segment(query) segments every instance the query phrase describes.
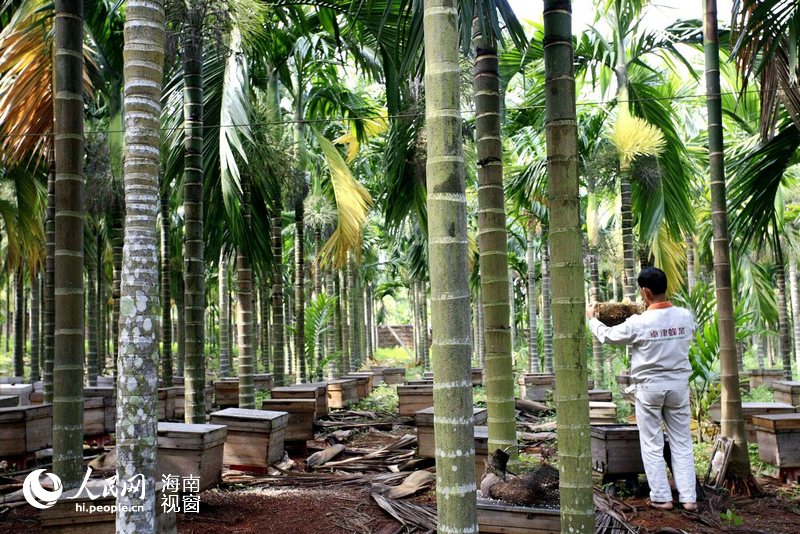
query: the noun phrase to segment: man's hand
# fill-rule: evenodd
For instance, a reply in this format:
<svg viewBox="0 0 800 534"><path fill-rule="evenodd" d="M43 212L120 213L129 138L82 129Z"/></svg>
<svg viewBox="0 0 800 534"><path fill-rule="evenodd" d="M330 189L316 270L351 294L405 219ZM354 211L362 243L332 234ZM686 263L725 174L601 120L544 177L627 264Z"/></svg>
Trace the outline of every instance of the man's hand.
<svg viewBox="0 0 800 534"><path fill-rule="evenodd" d="M596 305L592 304L588 306L587 305L586 314L587 318L591 320L595 317L595 306Z"/></svg>

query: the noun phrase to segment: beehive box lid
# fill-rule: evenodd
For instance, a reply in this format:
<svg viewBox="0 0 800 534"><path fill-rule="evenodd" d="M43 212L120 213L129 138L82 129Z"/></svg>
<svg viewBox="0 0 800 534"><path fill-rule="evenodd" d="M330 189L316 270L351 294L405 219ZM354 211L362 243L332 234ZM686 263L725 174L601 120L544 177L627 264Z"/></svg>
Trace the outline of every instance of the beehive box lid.
<svg viewBox="0 0 800 534"><path fill-rule="evenodd" d="M322 382L304 383L295 385L289 387L296 388L300 388L305 387L312 388L316 388L320 395L324 395L327 391L328 383L327 381L320 381Z"/></svg>
<svg viewBox="0 0 800 534"><path fill-rule="evenodd" d="M742 409L745 416L751 417L756 415L774 413L794 413L796 409L791 405L786 403L772 402L742 402ZM721 418L721 407L718 400L708 410L709 417L715 422L719 422Z"/></svg>
<svg viewBox="0 0 800 534"><path fill-rule="evenodd" d="M116 392L116 388L109 386L99 386L95 387L84 387L84 397L111 397L115 396Z"/></svg>
<svg viewBox="0 0 800 534"><path fill-rule="evenodd" d="M784 376L784 370L780 369L755 369L749 371L750 375L767 376Z"/></svg>
<svg viewBox="0 0 800 534"><path fill-rule="evenodd" d="M236 408L229 408L211 413L211 424L223 424L229 426L229 431L250 432L257 432L261 433L279 429L285 428L288 421L288 413L280 411L259 410Z"/></svg>
<svg viewBox="0 0 800 534"><path fill-rule="evenodd" d="M369 381L372 375L368 375L357 373L349 373L349 374L342 376L342 380L354 380L358 383L362 384Z"/></svg>
<svg viewBox="0 0 800 534"><path fill-rule="evenodd" d="M263 401L262 409L266 410L279 411L291 413L315 413L317 408L317 403L315 399L269 399Z"/></svg>
<svg viewBox="0 0 800 534"><path fill-rule="evenodd" d="M405 385L410 386L422 386L431 385L434 383L432 377L431 379L413 380L408 380Z"/></svg>
<svg viewBox="0 0 800 534"><path fill-rule="evenodd" d="M800 391L800 381L777 381L772 383L773 390L785 392Z"/></svg>
<svg viewBox="0 0 800 534"><path fill-rule="evenodd" d="M397 386L397 392L398 396L421 395L433 395L433 382L428 383L401 384Z"/></svg>
<svg viewBox="0 0 800 534"><path fill-rule="evenodd" d="M405 368L401 367L385 367L387 368L383 368L384 375L385 374L405 374L406 370Z"/></svg>
<svg viewBox="0 0 800 534"><path fill-rule="evenodd" d="M158 393L159 399L164 399L174 397L179 390L179 387L175 386L169 387L163 387L158 389Z"/></svg>
<svg viewBox="0 0 800 534"><path fill-rule="evenodd" d="M784 430L800 430L800 414L794 413L787 413L783 414L773 414L753 415L753 425L758 428L768 429L773 431Z"/></svg>
<svg viewBox="0 0 800 534"><path fill-rule="evenodd" d="M434 422L434 411L433 407L429 407L416 412L415 416L416 424L419 426L432 426ZM487 419L487 408L474 407L473 410L473 423L477 426L485 424Z"/></svg>
<svg viewBox="0 0 800 534"><path fill-rule="evenodd" d="M195 450L207 449L224 442L227 435L227 429L226 425L206 424L192 424L180 423L158 422L158 447L162 449L172 449Z"/></svg>
<svg viewBox="0 0 800 534"><path fill-rule="evenodd" d="M15 384L0 384L0 393L10 395L21 395L33 392L33 384L13 383Z"/></svg>
<svg viewBox="0 0 800 534"><path fill-rule="evenodd" d="M591 428L591 437L594 438L608 441L615 440L629 440L634 439L638 440L639 436L638 425L616 424L610 425L593 425Z"/></svg>
<svg viewBox="0 0 800 534"><path fill-rule="evenodd" d="M281 387L276 387L272 389L272 393L273 397L288 395L295 395L304 394L303 396L313 397L319 392L320 388L317 386L283 386Z"/></svg>
<svg viewBox="0 0 800 534"><path fill-rule="evenodd" d="M84 397L84 409L92 409L103 408L105 403L103 397Z"/></svg>
<svg viewBox="0 0 800 534"><path fill-rule="evenodd" d="M41 405L35 405L19 406L4 408L0 408L0 423L18 421L27 421L39 418L48 417L52 417L53 409L52 404L43 404Z"/></svg>
<svg viewBox="0 0 800 534"><path fill-rule="evenodd" d="M354 378L350 379L341 378L328 381L327 389L330 391L339 391L343 389L350 388L354 388L358 385L358 380Z"/></svg>

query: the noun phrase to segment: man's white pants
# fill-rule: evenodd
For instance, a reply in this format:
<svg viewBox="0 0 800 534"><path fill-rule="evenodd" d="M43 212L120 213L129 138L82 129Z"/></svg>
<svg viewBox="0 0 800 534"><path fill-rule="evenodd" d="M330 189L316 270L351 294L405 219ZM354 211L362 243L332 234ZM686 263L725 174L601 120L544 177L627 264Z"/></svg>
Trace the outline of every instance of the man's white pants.
<svg viewBox="0 0 800 534"><path fill-rule="evenodd" d="M689 390L685 388L673 390L643 388L640 384L636 392L636 419L640 437L641 452L647 478L650 488L650 499L654 502L672 502L672 495L668 481L663 451L664 445L662 429L662 420L665 424L670 447L673 475L681 503L696 502L695 485L696 481L690 425Z"/></svg>

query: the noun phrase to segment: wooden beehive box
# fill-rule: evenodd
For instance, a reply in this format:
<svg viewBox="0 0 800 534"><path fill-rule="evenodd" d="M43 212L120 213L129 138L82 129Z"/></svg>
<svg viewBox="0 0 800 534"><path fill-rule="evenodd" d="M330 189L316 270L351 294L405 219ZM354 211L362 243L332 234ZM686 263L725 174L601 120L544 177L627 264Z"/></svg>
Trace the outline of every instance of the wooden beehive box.
<svg viewBox="0 0 800 534"><path fill-rule="evenodd" d="M347 380L356 380L356 393L358 400L361 400L367 398L371 392L372 388L371 384L372 380L371 375L365 375L361 373L350 373L341 377L341 378Z"/></svg>
<svg viewBox="0 0 800 534"><path fill-rule="evenodd" d="M357 379L342 379L331 380L327 382L327 389L328 407L331 409L343 409L358 402Z"/></svg>
<svg viewBox="0 0 800 534"><path fill-rule="evenodd" d="M477 516L479 533L527 534L532 533L543 534L561 534L560 510L513 505L494 500L479 497L477 501Z"/></svg>
<svg viewBox="0 0 800 534"><path fill-rule="evenodd" d="M18 406L26 406L31 404L30 396L33 391L33 384L15 383L12 384L0 384L0 395L13 395L19 398Z"/></svg>
<svg viewBox="0 0 800 534"><path fill-rule="evenodd" d="M592 425L615 424L617 423L617 416L616 412L617 408L615 403L611 402L589 401L590 413L590 422Z"/></svg>
<svg viewBox="0 0 800 534"><path fill-rule="evenodd" d="M289 415L285 438L285 442L296 442L300 441L304 442L313 438L313 427L317 412L317 403L315 399L272 399L268 400L264 400L261 408L265 410L287 412Z"/></svg>
<svg viewBox="0 0 800 534"><path fill-rule="evenodd" d="M272 399L311 399L317 402L316 417L323 417L327 415L329 411L327 392L327 383L318 383L314 384L306 384L284 387L274 387L271 393Z"/></svg>
<svg viewBox="0 0 800 534"><path fill-rule="evenodd" d="M415 417L417 432L418 447L417 448L417 455L421 457L435 457L435 448L433 418L434 420L433 406L416 412ZM486 408L473 408L473 422L474 426L485 426L487 422L487 412Z"/></svg>
<svg viewBox="0 0 800 534"><path fill-rule="evenodd" d="M592 465L594 470L605 475L623 475L644 473L644 467L642 461L638 427L634 425L622 425L615 424L611 425L591 426L591 439Z"/></svg>
<svg viewBox="0 0 800 534"><path fill-rule="evenodd" d="M757 437L755 428L753 424L753 416L760 415L791 414L796 413L796 408L790 404L773 402L742 402L742 410L748 442L753 443L757 443ZM719 423L721 419L721 409L719 401L710 407L708 411L709 416L714 422Z"/></svg>
<svg viewBox="0 0 800 534"><path fill-rule="evenodd" d="M175 401L177 392L179 388L177 387L170 387L166 388L158 388L158 420L162 421L175 419Z"/></svg>
<svg viewBox="0 0 800 534"><path fill-rule="evenodd" d="M175 420L182 420L185 416L185 386L182 385L178 386L174 386L175 390ZM208 413L212 410L213 404L214 388L214 384L207 384L204 389L205 412Z"/></svg>
<svg viewBox="0 0 800 534"><path fill-rule="evenodd" d="M191 475L199 477L200 492L218 483L221 479L224 447L227 435L227 427L223 425L205 424L195 424L158 422L158 451L157 480L162 480L162 475L171 475L183 478Z"/></svg>
<svg viewBox="0 0 800 534"><path fill-rule="evenodd" d="M521 387L521 398L533 401L540 402L547 400L548 393L552 393L555 386L555 374L529 373L525 373L519 377L518 382Z"/></svg>
<svg viewBox="0 0 800 534"><path fill-rule="evenodd" d="M433 383L421 385L397 385L399 413L400 417L413 417L416 412L433 406Z"/></svg>
<svg viewBox="0 0 800 534"><path fill-rule="evenodd" d="M590 389L588 393L590 401L605 402L612 402L612 393L610 390L594 389Z"/></svg>
<svg viewBox="0 0 800 534"><path fill-rule="evenodd" d="M234 469L261 471L281 459L283 454L286 429L289 415L285 412L229 408L211 414L210 424L228 425L228 434L225 442L223 464Z"/></svg>
<svg viewBox="0 0 800 534"><path fill-rule="evenodd" d="M84 398L93 397L110 398L114 398L116 395L116 388L108 386L96 387L84 387Z"/></svg>
<svg viewBox="0 0 800 534"><path fill-rule="evenodd" d="M2 395L0 398L0 408L4 408L13 407L19 406L19 397L15 395Z"/></svg>
<svg viewBox="0 0 800 534"><path fill-rule="evenodd" d="M238 378L226 378L217 380L214 384L215 394L215 400L216 406L220 408L237 407L239 404L239 383Z"/></svg>
<svg viewBox="0 0 800 534"><path fill-rule="evenodd" d="M33 405L43 404L44 402L44 392L35 390L30 394L30 403Z"/></svg>
<svg viewBox="0 0 800 534"><path fill-rule="evenodd" d="M482 386L484 382L483 379L484 368L471 368L471 376L472 386Z"/></svg>
<svg viewBox="0 0 800 534"><path fill-rule="evenodd" d="M65 491L54 506L39 511L39 521L43 532L50 534L84 534L88 532L95 534L116 534L116 516L113 510L116 499L110 491L106 489L107 496L103 496L105 481L94 479L87 482L87 490L97 497L93 500L80 488ZM177 520L174 512L165 512L162 505L163 493L163 483L159 481L156 484L156 534L177 534Z"/></svg>
<svg viewBox="0 0 800 534"><path fill-rule="evenodd" d="M784 380L784 371L781 369L756 369L750 371L750 385L751 389L756 388L763 384L770 386L775 382Z"/></svg>
<svg viewBox="0 0 800 534"><path fill-rule="evenodd" d="M85 437L98 436L106 434L105 415L105 410L104 399L100 397L86 397L84 400L84 407L83 432Z"/></svg>
<svg viewBox="0 0 800 534"><path fill-rule="evenodd" d="M102 387L115 387L115 380L113 376L109 376L97 375L96 380L97 386Z"/></svg>
<svg viewBox="0 0 800 534"><path fill-rule="evenodd" d="M411 380L407 380L404 385L415 386L420 386L433 385L433 379L431 378L432 379Z"/></svg>
<svg viewBox="0 0 800 534"><path fill-rule="evenodd" d="M403 384L405 380L406 368L392 368L390 367L383 370L383 374L385 382L390 385L399 384Z"/></svg>
<svg viewBox="0 0 800 534"><path fill-rule="evenodd" d="M268 373L261 374L254 374L253 379L254 389L257 391L267 391L272 389L274 385L273 375Z"/></svg>
<svg viewBox="0 0 800 534"><path fill-rule="evenodd" d="M424 371L423 374L423 380L427 380L432 381L434 377L433 376L433 372L431 371Z"/></svg>
<svg viewBox="0 0 800 534"><path fill-rule="evenodd" d="M373 373L373 387L377 387L380 385L385 383L384 374L384 369L380 367L372 367L369 372Z"/></svg>
<svg viewBox="0 0 800 534"><path fill-rule="evenodd" d="M753 415L753 424L756 430L760 459L780 468L800 468L800 414L795 413L791 414L761 415Z"/></svg>
<svg viewBox="0 0 800 534"><path fill-rule="evenodd" d="M796 407L800 407L800 381L777 381L772 384L774 400L781 403L790 404Z"/></svg>
<svg viewBox="0 0 800 534"><path fill-rule="evenodd" d="M52 424L53 406L49 404L35 406L20 406L0 409L0 457L22 455L29 454L52 446Z"/></svg>

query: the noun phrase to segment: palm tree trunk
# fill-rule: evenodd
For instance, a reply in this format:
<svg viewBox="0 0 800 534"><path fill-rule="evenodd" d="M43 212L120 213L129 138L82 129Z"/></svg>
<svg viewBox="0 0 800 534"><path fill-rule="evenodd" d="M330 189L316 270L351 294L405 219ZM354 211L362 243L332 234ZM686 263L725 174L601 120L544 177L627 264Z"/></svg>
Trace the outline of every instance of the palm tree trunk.
<svg viewBox="0 0 800 534"><path fill-rule="evenodd" d="M372 294L371 283L365 283L365 303L364 307L365 313L365 352L366 350L365 359L368 362L374 355L373 341L372 334L373 323L372 308Z"/></svg>
<svg viewBox="0 0 800 534"><path fill-rule="evenodd" d="M160 206L159 177L159 149L160 107L166 25L163 3L159 0L128 0L126 9L124 71L126 84L124 98L125 130L124 180L126 204L125 243L122 268L120 357L118 389L117 453L118 457L117 478L124 481L133 475L141 475L148 491L136 492L118 492L116 532L155 532L156 512L155 483L158 442L157 427L159 338L156 326L159 320L159 277L157 216ZM141 506L145 512L134 511Z"/></svg>
<svg viewBox="0 0 800 534"><path fill-rule="evenodd" d="M476 340L478 347L478 360L480 368L485 368L486 360L486 345L484 335L485 330L484 327L484 317L482 291L478 286L476 305L476 312L475 312L477 328L476 329Z"/></svg>
<svg viewBox="0 0 800 534"><path fill-rule="evenodd" d="M477 532L472 389L471 385L470 292L468 281L468 255L465 177L461 132L458 8L457 0L425 0L423 17L425 54L426 122L428 130L426 171L429 244L429 262L433 335L431 354L434 377L434 426L436 446L437 496L437 524L439 532Z"/></svg>
<svg viewBox="0 0 800 534"><path fill-rule="evenodd" d="M501 135L501 97L496 43L490 35L482 35L480 21L476 16L473 20L473 46L475 53L475 67L473 73L473 85L476 109L476 130L478 189L478 236L483 316L483 333L487 349L485 362L489 450L501 449L509 454L509 470L516 473L519 467L515 420L513 366L514 329L513 281L508 261L505 204L503 188L503 153Z"/></svg>
<svg viewBox="0 0 800 534"><path fill-rule="evenodd" d="M251 262L245 251L240 246L237 256L237 272L238 318L237 322L238 330L238 367L239 389L239 407L246 409L255 409L254 379L255 357L254 328L253 319L254 315ZM241 178L242 194L242 206L245 232L249 232L251 224L250 205L250 177L246 174L242 174Z"/></svg>
<svg viewBox="0 0 800 534"><path fill-rule="evenodd" d="M87 263L87 327L88 341L87 364L88 385L93 386L97 385L98 349L97 342L98 312L97 308L96 279L96 264L91 257Z"/></svg>
<svg viewBox="0 0 800 534"><path fill-rule="evenodd" d="M339 376L348 372L350 367L350 358L347 334L346 317L347 303L346 298L345 277L343 271L339 270L336 276L335 283L336 299L335 315L334 319L335 323L335 334L336 349L341 354L337 360L339 363L337 371Z"/></svg>
<svg viewBox="0 0 800 534"><path fill-rule="evenodd" d="M411 283L410 293L413 315L414 351L416 363L418 365L424 366L421 343L421 309L419 295L419 283L417 279L414 279Z"/></svg>
<svg viewBox="0 0 800 534"><path fill-rule="evenodd" d="M6 271L6 318L7 318L5 326L5 353L8 354L10 346L9 346L11 335L11 325L13 321L12 316L11 306L10 302L12 297L11 278L10 274Z"/></svg>
<svg viewBox="0 0 800 534"><path fill-rule="evenodd" d="M96 258L97 262L96 270L98 323L97 335L98 353L98 364L96 372L97 375L102 375L105 369L107 352L106 339L107 305L105 283L103 253L105 249L105 241L102 232L97 231L97 246L98 254Z"/></svg>
<svg viewBox="0 0 800 534"><path fill-rule="evenodd" d="M596 387L601 387L604 381L604 358L603 347L596 337L592 336L592 350L594 367L593 371ZM590 300L592 304L596 303L600 301L599 259L599 255L594 251L589 255L590 271Z"/></svg>
<svg viewBox="0 0 800 534"><path fill-rule="evenodd" d="M716 0L705 0L705 14L704 39L707 100L711 204L712 219L714 272L717 306L719 338L720 377L722 393L721 406L721 435L735 441L726 477L735 491L740 480L747 486L754 482L750 467L740 394L738 369L736 361L734 311L731 284L731 274L724 166L724 151L721 102L717 8Z"/></svg>
<svg viewBox="0 0 800 534"><path fill-rule="evenodd" d="M766 353L766 335L762 334L757 335L756 351L757 353L757 361L759 369L763 371L765 367L764 357Z"/></svg>
<svg viewBox="0 0 800 534"><path fill-rule="evenodd" d="M184 376L185 368L185 315L184 311L185 307L185 287L182 269L177 272L176 302L176 308L177 330L176 335L177 349L176 376Z"/></svg>
<svg viewBox="0 0 800 534"><path fill-rule="evenodd" d="M31 292L31 351L30 380L32 383L40 380L41 347L40 342L40 322L41 300L41 285L42 277L40 272L33 276Z"/></svg>
<svg viewBox="0 0 800 534"><path fill-rule="evenodd" d="M54 40L55 44L54 63L55 124L54 135L56 157L55 206L55 331L54 387L53 420L53 472L59 476L65 489L78 486L83 476L83 402L84 331L83 190L84 117L82 88L83 78L83 0L58 0L55 5Z"/></svg>
<svg viewBox="0 0 800 534"><path fill-rule="evenodd" d="M270 311L268 291L266 282L263 274L258 278L261 282L259 286L259 295L260 321L259 328L260 332L259 341L260 347L262 368L264 373L270 373L271 369L270 360L270 352L272 332L270 328Z"/></svg>
<svg viewBox="0 0 800 534"><path fill-rule="evenodd" d="M113 265L112 298L113 302L112 319L112 348L113 352L112 356L113 360L112 364L113 374L116 378L119 355L119 325L120 311L121 275L123 252L123 217L121 205L121 200L117 199L112 210L112 261Z"/></svg>
<svg viewBox="0 0 800 534"><path fill-rule="evenodd" d="M305 290L304 237L304 205L302 195L295 203L295 243L294 247L295 255L294 259L295 267L294 309L295 319L295 353L298 363L297 370L299 381L307 381L307 373L305 353L305 334L304 330L305 320Z"/></svg>
<svg viewBox="0 0 800 534"><path fill-rule="evenodd" d="M785 270L783 252L779 249L776 253L776 275L777 297L779 328L779 350L784 372L784 376L786 380L791 380L792 374L791 335L789 329L789 321L787 307Z"/></svg>
<svg viewBox="0 0 800 534"><path fill-rule="evenodd" d="M322 237L322 230L320 225L315 225L314 230L314 260L312 264L313 272L313 298L315 299L322 294L323 285L322 268L320 264L321 259ZM322 368L321 363L323 359L324 346L320 339L314 346L314 366L316 370L315 380L322 381Z"/></svg>
<svg viewBox="0 0 800 534"><path fill-rule="evenodd" d="M544 0L544 42L549 43L544 50L545 67L546 125L549 212L552 246L553 319L556 367L556 405L559 454L561 521L562 532L593 533L595 528L595 508L593 498L588 394L586 389L587 375L585 360L584 281L579 190L577 167L577 130L570 2L559 0Z"/></svg>
<svg viewBox="0 0 800 534"><path fill-rule="evenodd" d="M284 348L284 317L283 308L284 304L283 291L283 281L282 277L283 271L282 259L283 255L283 242L281 232L282 228L281 219L281 206L276 206L271 221L273 263L272 268L272 294L271 298L272 316L273 369L275 384L279 386L285 385Z"/></svg>
<svg viewBox="0 0 800 534"><path fill-rule="evenodd" d="M351 253L350 255L347 267L349 301L348 326L349 333L348 338L350 349L350 366L347 370L347 373L358 369L360 365L360 341L358 329L358 316L357 312L358 300L357 296L358 292L355 270L355 262Z"/></svg>
<svg viewBox="0 0 800 534"><path fill-rule="evenodd" d="M538 346L538 321L535 273L535 236L533 225L530 223L527 232L527 248L526 252L527 268L527 294L528 316L528 373L540 373L540 366Z"/></svg>
<svg viewBox="0 0 800 534"><path fill-rule="evenodd" d="M160 274L161 286L161 336L162 358L162 380L165 387L172 387L174 372L173 366L172 347L171 292L171 276L170 211L169 207L170 193L170 187L162 182L160 192L160 214L161 218L160 225L161 266Z"/></svg>
<svg viewBox="0 0 800 534"><path fill-rule="evenodd" d="M363 365L368 362L366 321L365 312L365 298L366 292L364 276L357 272L357 282L358 290L357 294L358 332L360 344L360 359L356 370L360 370Z"/></svg>
<svg viewBox="0 0 800 534"><path fill-rule="evenodd" d="M793 341L794 352L796 364L796 368L800 371L800 290L798 282L797 261L794 257L789 259L789 280L792 311Z"/></svg>
<svg viewBox="0 0 800 534"><path fill-rule="evenodd" d="M542 231L541 254L542 299L542 318L544 361L544 367L545 373L553 373L553 329L551 303L551 285L550 262L550 247L549 228L545 224Z"/></svg>
<svg viewBox="0 0 800 534"><path fill-rule="evenodd" d="M285 367L287 375L295 375L296 371L294 365L293 356L292 337L290 333L293 325L292 318L292 312L293 308L292 303L292 295L290 291L285 300L284 310L285 326L284 331L285 335L284 344L286 356L285 357Z"/></svg>
<svg viewBox="0 0 800 534"><path fill-rule="evenodd" d="M511 345L512 361L513 359L513 354L516 348L517 340L516 317L515 297L514 276L513 272L509 267L508 278L509 282L508 287L509 299L510 333Z"/></svg>
<svg viewBox="0 0 800 534"><path fill-rule="evenodd" d="M23 323L24 319L23 303L24 299L24 267L21 265L16 268L14 275L15 287L14 293L15 297L14 316L14 343L13 366L14 377L24 377L24 362L25 344Z"/></svg>
<svg viewBox="0 0 800 534"><path fill-rule="evenodd" d="M220 251L218 274L219 321L219 352L220 372L221 376L226 377L230 376L231 370L231 341L230 318L230 309L229 305L230 295L228 284L228 268L227 259L224 251Z"/></svg>
<svg viewBox="0 0 800 534"><path fill-rule="evenodd" d="M184 46L183 55L184 87L184 191L185 235L184 241L185 325L185 422L205 424L205 409L204 390L205 386L204 323L205 301L203 211L203 159L202 155L204 114L203 75L203 37L202 33L205 5L203 0L191 0L187 3L183 33Z"/></svg>
<svg viewBox="0 0 800 534"><path fill-rule="evenodd" d="M328 297L336 300L334 306L334 311L330 318L328 326L329 330L326 340L327 345L326 350L327 356L330 360L328 366L326 375L328 379L335 378L338 374L338 370L340 367L340 357L332 357L340 350L341 342L337 343L337 321L340 321L340 314L338 296L336 292L336 285L338 281L338 277L332 269L328 269L325 279L326 284L325 291Z"/></svg>

